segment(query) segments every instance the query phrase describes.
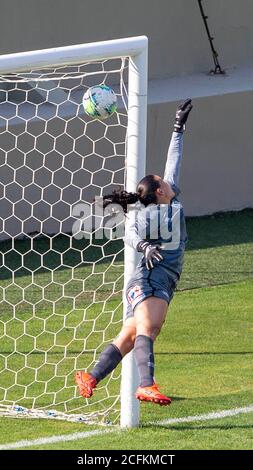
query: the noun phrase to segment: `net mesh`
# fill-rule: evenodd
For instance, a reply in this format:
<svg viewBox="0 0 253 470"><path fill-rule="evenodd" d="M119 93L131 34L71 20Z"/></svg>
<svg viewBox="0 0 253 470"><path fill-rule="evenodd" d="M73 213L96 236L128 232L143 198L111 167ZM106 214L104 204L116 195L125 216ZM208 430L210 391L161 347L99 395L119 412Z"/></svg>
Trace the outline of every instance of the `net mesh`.
<svg viewBox="0 0 253 470"><path fill-rule="evenodd" d="M119 414L120 368L115 371L99 385L93 397L88 401L79 396L74 383L74 372L79 369L91 369L103 347L111 342L121 327L122 316L123 260L123 238L113 239L113 229L104 229L104 218L100 217L98 226L94 214L94 198L124 185L127 123L127 97L126 76L128 65L128 59L115 59L0 76L0 243L1 247L0 290L0 413L9 416L45 417L89 422L102 421L116 422ZM82 98L87 88L103 83L112 86L118 97L118 112L104 121L89 118L83 111Z"/></svg>

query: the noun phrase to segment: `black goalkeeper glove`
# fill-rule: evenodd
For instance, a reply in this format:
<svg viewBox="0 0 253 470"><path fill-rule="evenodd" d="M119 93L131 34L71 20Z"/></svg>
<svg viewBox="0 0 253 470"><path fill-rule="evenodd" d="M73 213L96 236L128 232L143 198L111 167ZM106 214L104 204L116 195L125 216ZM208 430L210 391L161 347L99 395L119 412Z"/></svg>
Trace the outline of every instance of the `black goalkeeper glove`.
<svg viewBox="0 0 253 470"><path fill-rule="evenodd" d="M149 241L142 240L144 241L139 242L137 246L137 251L142 252L145 258L146 264L147 269L149 270L153 268L154 267L153 260L155 258L158 262L162 260L163 258L159 252L160 245L153 245L148 242Z"/></svg>
<svg viewBox="0 0 253 470"><path fill-rule="evenodd" d="M174 132L182 133L185 129L185 124L188 118L188 116L192 108L191 99L187 99L177 108L174 126Z"/></svg>

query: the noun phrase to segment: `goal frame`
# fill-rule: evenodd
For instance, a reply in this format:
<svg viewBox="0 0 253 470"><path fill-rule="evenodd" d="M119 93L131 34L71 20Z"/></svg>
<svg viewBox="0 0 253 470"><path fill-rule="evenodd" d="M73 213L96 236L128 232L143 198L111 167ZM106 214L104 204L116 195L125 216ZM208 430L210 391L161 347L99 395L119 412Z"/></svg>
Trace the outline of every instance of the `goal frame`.
<svg viewBox="0 0 253 470"><path fill-rule="evenodd" d="M139 36L127 38L83 44L10 54L0 55L0 74L23 72L33 69L40 69L52 66L61 66L75 64L85 61L92 61L106 59L113 59L125 57L129 57L128 88L128 118L127 141L126 180L126 190L135 192L138 181L145 175L146 157L147 98L148 64L148 40L146 36ZM138 378L137 370L132 351L122 360L121 399L121 413L120 424L122 428L128 428L137 427L139 423L139 404L134 395L137 386ZM135 268L140 255L126 244L125 248L124 281L125 287ZM124 297L124 316L126 312L126 301ZM129 217L126 221L126 227L130 222Z"/></svg>

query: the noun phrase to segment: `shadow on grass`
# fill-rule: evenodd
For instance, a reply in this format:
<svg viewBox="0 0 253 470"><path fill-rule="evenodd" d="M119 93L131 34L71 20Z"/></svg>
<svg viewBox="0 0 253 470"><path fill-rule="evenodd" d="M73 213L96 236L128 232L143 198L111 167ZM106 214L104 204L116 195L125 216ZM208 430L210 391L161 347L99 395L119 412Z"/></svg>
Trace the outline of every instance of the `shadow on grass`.
<svg viewBox="0 0 253 470"><path fill-rule="evenodd" d="M194 217L190 217L186 219L189 241L187 245L187 250L191 250L207 248L212 248L220 246L235 245L253 242L253 209L246 209L238 212L229 212L217 213L210 216Z"/></svg>
<svg viewBox="0 0 253 470"><path fill-rule="evenodd" d="M76 240L66 234L63 234L53 237L37 235L31 238L10 240L6 240L0 243L0 279L8 279L12 277L12 272L15 271L15 278L26 276L32 273L39 274L54 272L67 271L74 268L83 268L91 269L95 264L105 264L106 268L111 263L123 263L124 256L122 240L95 240L92 245L86 240Z"/></svg>
<svg viewBox="0 0 253 470"><path fill-rule="evenodd" d="M180 352L173 352L169 351L167 352L156 352L156 356L163 355L180 355L178 356L185 355L230 355L252 355L253 353L253 351L229 351L221 352L223 351L214 352L210 351L198 352L186 352L188 351Z"/></svg>
<svg viewBox="0 0 253 470"><path fill-rule="evenodd" d="M206 425L202 426L201 424L198 426L194 425L193 427L190 423L187 426L180 423L178 423L178 425L159 425L157 427L168 430L177 431L189 431L196 430L194 431L212 430L218 430L222 431L236 429L253 429L253 425L249 424L250 425L244 424L246 425L237 425L233 424L229 425Z"/></svg>
<svg viewBox="0 0 253 470"><path fill-rule="evenodd" d="M103 264L107 265L112 262L117 263L123 263L124 259L123 240L95 240L91 246L86 239L77 240L67 234L60 234L52 237L35 234L35 236L21 240L5 240L0 243L0 280L11 278L14 270L16 279L22 276L26 276L32 273L39 274L84 267L88 269L96 263L96 265ZM187 228L189 239L187 246L187 251L231 245L238 245L253 242L253 209L247 209L239 212L231 212L187 219ZM202 274L206 272L201 266L195 265L195 274ZM253 271L244 272L242 274L253 275ZM219 276L223 270L219 268ZM210 277L212 272L208 271Z"/></svg>
<svg viewBox="0 0 253 470"><path fill-rule="evenodd" d="M230 351L232 352L160 352L156 352L156 356L171 355L179 355L177 356L186 355L220 355L253 355L253 351L241 352L236 352ZM40 356L45 354L45 351L33 351L31 354L30 350L28 351L22 351L23 354L27 354L36 355ZM72 357L70 356L75 355L80 354L80 350L71 350L67 356ZM94 355L94 351L82 351L82 353L86 356L92 356ZM58 355L63 353L60 351L53 351L49 353L51 354L49 355ZM10 355L10 351L1 350L1 354L5 355L6 354Z"/></svg>
<svg viewBox="0 0 253 470"><path fill-rule="evenodd" d="M176 396L170 395L170 397L173 402L176 401L182 401L186 400L188 401L192 400L188 397L186 397Z"/></svg>

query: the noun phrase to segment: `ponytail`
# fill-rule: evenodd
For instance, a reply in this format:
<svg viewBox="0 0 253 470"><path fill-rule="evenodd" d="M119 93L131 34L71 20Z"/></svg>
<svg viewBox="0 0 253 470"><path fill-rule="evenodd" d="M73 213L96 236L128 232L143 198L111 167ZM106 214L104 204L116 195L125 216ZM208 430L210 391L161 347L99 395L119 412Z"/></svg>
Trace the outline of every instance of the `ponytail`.
<svg viewBox="0 0 253 470"><path fill-rule="evenodd" d="M139 200L139 196L138 193L126 192L128 191L122 190L114 190L112 194L103 196L103 208L104 208L111 204L119 204L123 209L124 213L127 213L127 208L129 204L133 204L137 202Z"/></svg>
<svg viewBox="0 0 253 470"><path fill-rule="evenodd" d="M114 190L112 194L107 195L103 196L103 208L107 207L110 204L119 204L123 209L124 213L127 213L127 209L128 205L133 204L139 201L146 207L150 204L157 204L156 190L160 187L160 180L153 175L147 175L139 182L137 188L137 192L128 192L124 190Z"/></svg>

